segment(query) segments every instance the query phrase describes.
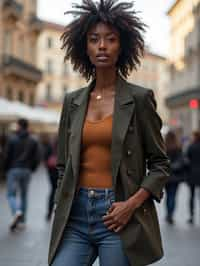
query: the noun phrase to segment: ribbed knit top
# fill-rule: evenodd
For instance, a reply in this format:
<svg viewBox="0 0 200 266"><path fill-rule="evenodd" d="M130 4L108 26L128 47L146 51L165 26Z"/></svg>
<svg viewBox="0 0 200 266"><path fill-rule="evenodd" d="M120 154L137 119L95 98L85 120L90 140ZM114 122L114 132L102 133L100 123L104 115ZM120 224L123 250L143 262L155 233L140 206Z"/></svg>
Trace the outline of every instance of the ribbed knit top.
<svg viewBox="0 0 200 266"><path fill-rule="evenodd" d="M85 120L82 137L82 141L80 163L80 172L79 187L107 188L112 188L111 159L111 150L112 128L112 115L109 115L102 119L103 120L93 121Z"/></svg>

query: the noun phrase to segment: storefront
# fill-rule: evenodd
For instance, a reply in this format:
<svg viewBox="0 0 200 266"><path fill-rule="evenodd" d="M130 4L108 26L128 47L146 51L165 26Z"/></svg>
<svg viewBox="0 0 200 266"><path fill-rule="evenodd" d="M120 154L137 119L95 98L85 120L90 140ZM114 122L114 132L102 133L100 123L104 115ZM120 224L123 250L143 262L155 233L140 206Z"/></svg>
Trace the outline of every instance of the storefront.
<svg viewBox="0 0 200 266"><path fill-rule="evenodd" d="M196 130L200 130L200 86L199 88L182 92L169 97L166 99L166 103L170 111L170 126L174 128L179 129L183 137L190 137L192 132Z"/></svg>

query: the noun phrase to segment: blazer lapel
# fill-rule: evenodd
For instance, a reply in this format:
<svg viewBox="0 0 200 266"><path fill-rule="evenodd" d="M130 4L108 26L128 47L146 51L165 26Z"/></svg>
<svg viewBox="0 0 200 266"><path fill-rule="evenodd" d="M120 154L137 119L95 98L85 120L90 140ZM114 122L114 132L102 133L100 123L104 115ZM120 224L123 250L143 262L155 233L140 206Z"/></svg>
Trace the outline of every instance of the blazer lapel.
<svg viewBox="0 0 200 266"><path fill-rule="evenodd" d="M111 157L112 167L113 187L115 187L116 183L116 179L118 172L123 151L123 144L129 124L135 108L135 104L133 95L132 94L126 81L119 77L117 81L116 88L116 92L114 108L113 126L112 133Z"/></svg>
<svg viewBox="0 0 200 266"><path fill-rule="evenodd" d="M82 130L87 110L88 103L90 91L91 90L93 86L93 81L88 87L81 89L84 91L81 91L79 95L74 98L71 103L70 113L71 129L70 127L71 134L69 146L72 159L72 166L74 177L77 179L79 173L80 159L81 142L82 134Z"/></svg>

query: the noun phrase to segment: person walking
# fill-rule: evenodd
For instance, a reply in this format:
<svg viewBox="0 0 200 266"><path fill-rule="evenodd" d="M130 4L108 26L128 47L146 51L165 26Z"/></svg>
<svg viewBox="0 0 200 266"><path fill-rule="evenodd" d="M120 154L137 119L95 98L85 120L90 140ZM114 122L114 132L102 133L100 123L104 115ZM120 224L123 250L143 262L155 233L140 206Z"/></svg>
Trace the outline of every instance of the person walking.
<svg viewBox="0 0 200 266"><path fill-rule="evenodd" d="M185 169L184 158L183 156L181 147L178 142L176 135L173 131L169 131L166 135L165 140L167 152L167 154L170 160L171 171L170 178L165 187L166 191L166 208L167 212L166 219L167 223L172 224L170 225L174 224L174 215L176 204L176 200L177 190L180 183L184 180L185 176Z"/></svg>
<svg viewBox="0 0 200 266"><path fill-rule="evenodd" d="M200 155L200 133L199 131L195 131L194 133L193 131L193 138L192 142L188 147L186 154L189 161L189 171L187 177L187 181L189 188L190 192L189 205L189 214L190 216L188 220L188 223L193 224L194 222L195 199L196 191L199 187L200 189L200 165L199 161Z"/></svg>
<svg viewBox="0 0 200 266"><path fill-rule="evenodd" d="M144 42L142 34L144 30L144 25L137 16L132 3L104 0L99 1L85 0L80 4L75 5L73 10L67 13L75 14L75 18L67 27L62 36L65 59L71 59L74 69L79 71L87 80L91 79L89 86L65 95L59 128L58 143L58 160L57 165L59 176L55 200L56 206L49 251L49 265L56 266L91 266L98 256L100 266L137 266L146 265L158 260L163 256L163 252L159 227L154 200L160 201L163 195L163 189L168 179L169 171L169 161L165 151L165 145L160 133L162 123L156 111L155 99L152 91L127 82L126 78L132 69L136 69L144 50Z"/></svg>
<svg viewBox="0 0 200 266"><path fill-rule="evenodd" d="M31 173L35 167L38 160L38 144L36 140L30 134L28 130L29 125L28 120L24 119L19 119L17 122L17 126L18 126L16 134L9 137L6 149L5 160L5 165L7 180L7 195L9 206L11 210L13 216L13 220L10 226L10 230L13 231L20 225L25 225L26 221L27 207L27 196Z"/></svg>

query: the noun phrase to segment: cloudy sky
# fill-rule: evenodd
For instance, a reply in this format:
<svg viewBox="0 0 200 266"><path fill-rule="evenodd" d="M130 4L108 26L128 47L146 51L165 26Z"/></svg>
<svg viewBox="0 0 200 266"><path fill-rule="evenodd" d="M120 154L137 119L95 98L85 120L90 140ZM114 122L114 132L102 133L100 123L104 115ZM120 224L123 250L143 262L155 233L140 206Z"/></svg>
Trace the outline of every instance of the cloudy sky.
<svg viewBox="0 0 200 266"><path fill-rule="evenodd" d="M176 0L135 0L135 9L141 12L140 16L142 19L149 27L146 33L146 44L150 47L152 51L162 55L167 55L169 48L169 22L167 17L166 12L169 8ZM66 24L71 18L65 15L64 16L64 12L69 9L72 3L76 2L80 2L80 0L61 0L55 1L51 0L38 0L38 14L40 18L51 21L59 23Z"/></svg>

